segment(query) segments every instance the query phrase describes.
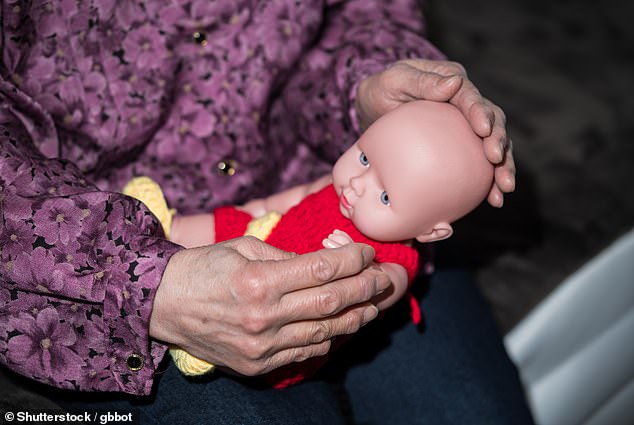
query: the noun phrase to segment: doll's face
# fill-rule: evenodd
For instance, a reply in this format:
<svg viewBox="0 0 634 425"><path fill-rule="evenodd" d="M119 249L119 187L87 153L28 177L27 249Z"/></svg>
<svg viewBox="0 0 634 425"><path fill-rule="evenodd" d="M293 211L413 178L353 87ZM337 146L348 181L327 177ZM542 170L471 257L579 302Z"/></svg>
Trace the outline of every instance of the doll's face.
<svg viewBox="0 0 634 425"><path fill-rule="evenodd" d="M416 177L407 171L419 168L420 164L415 164L410 152L406 149L391 149L389 143L381 143L375 138L362 138L340 157L333 169L333 182L340 201L339 206L341 213L352 221L361 233L373 239L383 241L394 241L410 239L415 236L418 228L420 212L417 207L420 203L412 202L412 197L420 196L420 184L415 191L413 182L408 180Z"/></svg>

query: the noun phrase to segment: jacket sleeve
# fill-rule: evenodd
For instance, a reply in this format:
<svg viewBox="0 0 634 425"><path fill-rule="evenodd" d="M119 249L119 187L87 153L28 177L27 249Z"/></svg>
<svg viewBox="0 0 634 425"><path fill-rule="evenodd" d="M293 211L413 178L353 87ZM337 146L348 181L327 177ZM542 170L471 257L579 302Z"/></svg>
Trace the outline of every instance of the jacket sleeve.
<svg viewBox="0 0 634 425"><path fill-rule="evenodd" d="M306 144L320 159L333 163L358 136L360 132L354 106L357 86L364 78L382 70L397 60L409 58L441 59L445 57L424 37L424 23L418 0L385 1L381 0L328 1L324 25L318 43L305 54L285 86L280 100L272 107L271 137L282 138L289 134L300 135L299 143ZM289 119L294 126L294 132L287 129Z"/></svg>
<svg viewBox="0 0 634 425"><path fill-rule="evenodd" d="M164 239L159 222L140 202L117 193L101 191L86 180L74 164L55 158L53 151L46 154L37 147L42 138L55 137L46 114L13 84L0 78L0 270L0 361L16 372L53 386L90 391L117 391L138 394L149 394L154 374L167 347L150 339L148 329L154 296L170 256L182 248Z"/></svg>

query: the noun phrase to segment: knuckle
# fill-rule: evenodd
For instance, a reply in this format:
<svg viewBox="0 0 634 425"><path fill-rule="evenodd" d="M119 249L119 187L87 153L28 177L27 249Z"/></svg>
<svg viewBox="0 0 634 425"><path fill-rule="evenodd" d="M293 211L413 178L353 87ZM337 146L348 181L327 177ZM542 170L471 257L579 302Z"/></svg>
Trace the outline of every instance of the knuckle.
<svg viewBox="0 0 634 425"><path fill-rule="evenodd" d="M255 335L263 333L269 326L269 320L265 316L258 312L254 311L251 311L243 316L242 325L245 331L250 334Z"/></svg>
<svg viewBox="0 0 634 425"><path fill-rule="evenodd" d="M351 318L348 324L348 326L346 330L347 334L353 334L359 331L363 322L363 316L360 314L357 315L353 317L355 318Z"/></svg>
<svg viewBox="0 0 634 425"><path fill-rule="evenodd" d="M450 69L454 72L463 76L466 76L466 70L463 65L458 62L454 61L448 61L447 64Z"/></svg>
<svg viewBox="0 0 634 425"><path fill-rule="evenodd" d="M312 357L314 357L312 350L306 349L300 349L302 350L297 350L294 355L292 361L295 362L302 362Z"/></svg>
<svg viewBox="0 0 634 425"><path fill-rule="evenodd" d="M264 358L268 352L270 348L261 338L249 338L244 342L243 352L246 358L252 361L252 362L256 362Z"/></svg>
<svg viewBox="0 0 634 425"><path fill-rule="evenodd" d="M316 322L312 330L311 329L310 343L320 343L330 338L330 327L326 323L322 322Z"/></svg>
<svg viewBox="0 0 634 425"><path fill-rule="evenodd" d="M360 301L366 301L373 297L376 293L376 279L374 274L370 275L369 276L369 272L359 274L356 278L360 291Z"/></svg>
<svg viewBox="0 0 634 425"><path fill-rule="evenodd" d="M265 279L262 274L252 268L246 268L243 274L241 279L242 283L241 287L243 291L243 295L254 301L262 300L266 297L267 291L267 286L265 282Z"/></svg>
<svg viewBox="0 0 634 425"><path fill-rule="evenodd" d="M307 350L298 350L293 357L293 362L298 362L296 363L302 362L309 359L313 356L311 352Z"/></svg>
<svg viewBox="0 0 634 425"><path fill-rule="evenodd" d="M323 342L323 343L316 347L315 354L315 356L322 356L327 354L330 350L332 342L331 340L327 340Z"/></svg>
<svg viewBox="0 0 634 425"><path fill-rule="evenodd" d="M256 245L261 241L255 237L251 235L246 235L242 237L245 244L246 243Z"/></svg>
<svg viewBox="0 0 634 425"><path fill-rule="evenodd" d="M344 322L343 323L342 334L351 334L355 333L360 329L363 322L363 314L360 310L355 312L347 315L343 317Z"/></svg>
<svg viewBox="0 0 634 425"><path fill-rule="evenodd" d="M342 302L340 297L337 291L333 288L325 288L323 292L319 296L317 300L318 304L317 309L319 313L323 316L329 316L334 314L340 310Z"/></svg>
<svg viewBox="0 0 634 425"><path fill-rule="evenodd" d="M421 72L416 75L416 83L419 89L421 89L421 90L425 88L425 86L430 85L430 79L429 79L427 74Z"/></svg>
<svg viewBox="0 0 634 425"><path fill-rule="evenodd" d="M312 270L313 276L317 279L322 282L327 282L333 279L336 274L336 268L330 259L326 258L323 254L319 254L317 260L312 263Z"/></svg>
<svg viewBox="0 0 634 425"><path fill-rule="evenodd" d="M328 353L330 349L331 345L331 341L329 340L320 344L311 346L296 350L292 358L292 362L302 362L308 359L313 357L322 356Z"/></svg>
<svg viewBox="0 0 634 425"><path fill-rule="evenodd" d="M254 376L261 375L265 370L261 363L259 362L255 362L252 361L248 362L242 367L237 371L246 376Z"/></svg>

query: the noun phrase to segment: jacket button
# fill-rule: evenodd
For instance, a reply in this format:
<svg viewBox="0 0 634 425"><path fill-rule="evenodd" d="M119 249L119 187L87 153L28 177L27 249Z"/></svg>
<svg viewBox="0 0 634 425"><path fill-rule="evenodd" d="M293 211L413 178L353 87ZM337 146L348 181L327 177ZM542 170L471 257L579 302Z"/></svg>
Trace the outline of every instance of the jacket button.
<svg viewBox="0 0 634 425"><path fill-rule="evenodd" d="M197 31L192 34L192 36L193 40L198 44L204 47L208 44L207 38L207 34L201 31Z"/></svg>
<svg viewBox="0 0 634 425"><path fill-rule="evenodd" d="M136 354L132 354L127 357L126 361L126 365L129 370L133 371L137 371L143 368L144 364L144 358L140 355Z"/></svg>
<svg viewBox="0 0 634 425"><path fill-rule="evenodd" d="M222 160L217 163L216 166L217 172L222 175L231 176L235 175L237 167L237 165L236 161L229 159L225 159L227 160Z"/></svg>

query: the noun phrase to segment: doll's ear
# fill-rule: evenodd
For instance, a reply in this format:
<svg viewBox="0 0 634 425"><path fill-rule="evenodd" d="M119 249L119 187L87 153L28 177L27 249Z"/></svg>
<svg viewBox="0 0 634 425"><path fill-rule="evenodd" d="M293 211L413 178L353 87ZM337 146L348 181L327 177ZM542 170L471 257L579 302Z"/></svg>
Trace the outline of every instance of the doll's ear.
<svg viewBox="0 0 634 425"><path fill-rule="evenodd" d="M416 240L422 243L426 243L438 241L449 238L453 233L453 228L449 223L445 222L438 222L429 233L422 234L417 236Z"/></svg>

